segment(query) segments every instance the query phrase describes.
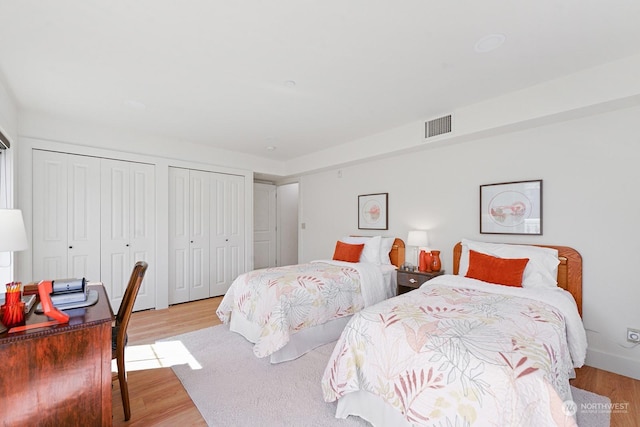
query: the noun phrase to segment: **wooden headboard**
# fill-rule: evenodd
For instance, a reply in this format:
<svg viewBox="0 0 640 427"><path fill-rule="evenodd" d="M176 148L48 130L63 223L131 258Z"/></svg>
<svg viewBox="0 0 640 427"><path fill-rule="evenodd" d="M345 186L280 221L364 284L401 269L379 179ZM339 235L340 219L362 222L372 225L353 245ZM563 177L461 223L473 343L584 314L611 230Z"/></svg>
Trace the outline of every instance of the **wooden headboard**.
<svg viewBox="0 0 640 427"><path fill-rule="evenodd" d="M399 268L405 261L405 244L403 240L399 238L395 238L390 254L390 260L392 264Z"/></svg>
<svg viewBox="0 0 640 427"><path fill-rule="evenodd" d="M541 245L533 245L536 246L551 248L558 250L560 262L558 269L558 276L557 278L558 286L566 290L572 294L577 304L580 315L582 315L582 259L580 254L575 249L565 246ZM453 274L458 274L462 250L462 246L459 241L454 247L453 252Z"/></svg>
<svg viewBox="0 0 640 427"><path fill-rule="evenodd" d="M392 248L389 254L390 260L393 265L399 268L405 261L405 244L403 240L399 238L395 238L393 243ZM351 237L370 237L372 236L351 235Z"/></svg>

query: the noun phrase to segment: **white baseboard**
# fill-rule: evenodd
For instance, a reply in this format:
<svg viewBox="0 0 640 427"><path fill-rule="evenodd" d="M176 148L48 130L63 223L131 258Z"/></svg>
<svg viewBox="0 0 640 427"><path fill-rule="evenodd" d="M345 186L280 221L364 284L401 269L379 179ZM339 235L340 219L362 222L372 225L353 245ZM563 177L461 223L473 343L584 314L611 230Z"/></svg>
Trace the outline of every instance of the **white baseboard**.
<svg viewBox="0 0 640 427"><path fill-rule="evenodd" d="M640 360L636 360L607 353L597 350L588 349L585 364L593 367L611 372L638 380L640 380Z"/></svg>

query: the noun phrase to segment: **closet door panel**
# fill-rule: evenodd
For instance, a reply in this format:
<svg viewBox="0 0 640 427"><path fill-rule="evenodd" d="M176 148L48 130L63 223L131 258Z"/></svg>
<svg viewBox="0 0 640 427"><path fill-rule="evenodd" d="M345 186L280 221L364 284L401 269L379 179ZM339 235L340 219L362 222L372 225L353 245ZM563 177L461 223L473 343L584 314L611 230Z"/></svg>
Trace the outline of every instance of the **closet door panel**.
<svg viewBox="0 0 640 427"><path fill-rule="evenodd" d="M210 297L224 294L238 274L244 271L244 178L239 176L215 173L211 173L212 202L211 207L212 247L216 250L215 257L212 257L211 276Z"/></svg>
<svg viewBox="0 0 640 427"><path fill-rule="evenodd" d="M101 222L102 254L101 276L112 306L117 311L125 291L128 282L127 271L131 272L133 265L127 266L129 248L128 243L129 223L127 214L129 206L129 180L128 165L124 162L113 160L103 159L101 166L101 200L103 205Z"/></svg>
<svg viewBox="0 0 640 427"><path fill-rule="evenodd" d="M170 252L169 265L170 283L168 304L174 304L189 301L190 264L189 260L190 258L188 249L178 248Z"/></svg>
<svg viewBox="0 0 640 427"><path fill-rule="evenodd" d="M155 307L155 279L154 275L155 245L154 231L155 225L154 203L155 197L154 166L118 160L102 159L101 163L102 211L102 279L113 307L119 307L134 265L138 260L150 263L133 307L136 311Z"/></svg>
<svg viewBox="0 0 640 427"><path fill-rule="evenodd" d="M226 191L225 187L226 181L226 174L211 173L211 214L210 218L211 230L211 239L212 253L210 269L212 279L210 284L209 295L214 296L223 295L228 289L230 285L228 271L226 267L228 255L228 247L227 231L225 225L226 209L225 205Z"/></svg>
<svg viewBox="0 0 640 427"><path fill-rule="evenodd" d="M34 280L53 280L73 277L91 280L100 280L100 168L98 158L37 150L33 150L33 210L34 214L33 219L33 274Z"/></svg>
<svg viewBox="0 0 640 427"><path fill-rule="evenodd" d="M103 276L109 279L103 279L103 282L109 296L110 302L115 313L118 310L128 283L131 271L133 267L129 265L128 253L124 251L119 251L106 254L103 258L103 269L102 267Z"/></svg>
<svg viewBox="0 0 640 427"><path fill-rule="evenodd" d="M244 194L244 177L236 176L228 176L226 188L228 196L226 200L228 208L227 214L228 232L228 240L227 245L228 249L227 268L227 273L228 279L225 285L224 293L237 276L245 271L245 226L244 217L245 213Z"/></svg>
<svg viewBox="0 0 640 427"><path fill-rule="evenodd" d="M210 231L209 216L210 214L209 173L201 171L196 171L192 170L190 173L190 231L191 281L189 296L190 301L209 297L209 291L210 273L209 266L210 262L209 258L210 248Z"/></svg>
<svg viewBox="0 0 640 427"><path fill-rule="evenodd" d="M67 179L67 158L64 154L33 150L33 277L35 281L50 280L67 277L68 259L68 230L67 214L68 202Z"/></svg>
<svg viewBox="0 0 640 427"><path fill-rule="evenodd" d="M69 156L69 194L67 219L68 217L68 242L69 246L68 259L68 277L85 278L90 281L100 281L100 193L98 189L100 188L99 159L85 156Z"/></svg>
<svg viewBox="0 0 640 427"><path fill-rule="evenodd" d="M134 264L139 261L146 261L149 265L136 299L134 310L150 309L155 307L156 296L155 235L156 231L155 212L156 207L155 198L155 166L146 164L130 163L129 243L129 261L131 265L127 277L127 282Z"/></svg>
<svg viewBox="0 0 640 427"><path fill-rule="evenodd" d="M191 272L190 259L190 235L191 231L190 222L190 188L189 170L169 167L169 207L168 211L169 223L169 296L168 303L173 304L189 301L189 292Z"/></svg>
<svg viewBox="0 0 640 427"><path fill-rule="evenodd" d="M229 256L230 280L234 280L239 274L245 271L245 223L244 218L245 214L244 191L244 178L239 176L229 176L227 184L228 194L228 204L229 210L227 214L228 222L229 226L228 243L230 250Z"/></svg>

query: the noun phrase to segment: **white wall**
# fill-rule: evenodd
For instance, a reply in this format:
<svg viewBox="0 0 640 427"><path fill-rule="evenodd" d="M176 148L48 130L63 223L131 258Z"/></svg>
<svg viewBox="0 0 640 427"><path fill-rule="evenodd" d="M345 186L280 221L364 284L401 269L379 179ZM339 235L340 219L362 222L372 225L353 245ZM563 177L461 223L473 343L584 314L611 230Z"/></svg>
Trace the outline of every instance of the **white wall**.
<svg viewBox="0 0 640 427"><path fill-rule="evenodd" d="M424 141L424 121L409 123L379 134L367 136L343 145L333 147L288 161L285 167L288 175L302 174L334 166L338 163L348 164L368 159L372 160L400 152L411 152L422 149L425 144L440 146L455 142L462 142L536 127L640 104L640 54L581 71L553 80L467 106L460 106L453 111L442 111L441 115L453 114L453 133ZM434 118L425 116L425 120Z"/></svg>
<svg viewBox="0 0 640 427"><path fill-rule="evenodd" d="M451 272L453 245L463 237L486 241L565 245L576 248L583 256L583 292L584 322L588 331L589 349L587 364L640 379L640 347L632 348L626 341L626 327L640 328L640 277L634 273L635 264L640 257L638 222L640 215L640 192L635 188L640 182L640 107L632 107L521 131L437 147L426 147L421 151L340 168L340 178L336 169L300 177L301 213L306 229L301 231L301 262L332 256L336 238L350 233L369 234L357 230L357 196L361 194L389 192L389 230L383 234L405 238L410 229L428 229L432 248L443 250L443 267ZM529 179L543 179L543 236L479 235L479 185ZM405 143L394 136L387 144Z"/></svg>
<svg viewBox="0 0 640 427"><path fill-rule="evenodd" d="M20 138L38 139L55 142L63 142L72 146L91 147L124 153L141 154L154 158L175 159L183 161L248 170L258 170L266 174L282 175L284 168L280 162L236 152L219 149L178 139L169 138L163 135L155 135L133 132L107 126L101 126L80 121L56 117L31 111L20 111L18 133Z"/></svg>

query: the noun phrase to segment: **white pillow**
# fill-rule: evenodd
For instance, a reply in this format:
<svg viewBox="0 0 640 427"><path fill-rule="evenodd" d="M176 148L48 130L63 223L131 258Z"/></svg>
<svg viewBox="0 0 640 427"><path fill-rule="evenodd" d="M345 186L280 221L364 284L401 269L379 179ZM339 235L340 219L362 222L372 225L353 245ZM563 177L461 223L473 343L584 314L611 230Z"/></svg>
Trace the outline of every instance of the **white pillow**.
<svg viewBox="0 0 640 427"><path fill-rule="evenodd" d="M359 237L347 236L340 239L342 242L350 244L365 244L362 253L360 257L360 262L364 262L376 264L380 264L380 254L381 236L367 237Z"/></svg>
<svg viewBox="0 0 640 427"><path fill-rule="evenodd" d="M478 242L466 239L462 239L462 250L458 275L465 276L468 270L469 262L469 249L501 258L530 258L524 272L522 286L526 288L545 287L557 288L557 278L558 266L560 262L558 256L558 251L554 249L534 246L505 244Z"/></svg>
<svg viewBox="0 0 640 427"><path fill-rule="evenodd" d="M380 265L391 265L389 254L393 246L395 238L391 237L381 237L380 254Z"/></svg>

